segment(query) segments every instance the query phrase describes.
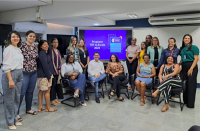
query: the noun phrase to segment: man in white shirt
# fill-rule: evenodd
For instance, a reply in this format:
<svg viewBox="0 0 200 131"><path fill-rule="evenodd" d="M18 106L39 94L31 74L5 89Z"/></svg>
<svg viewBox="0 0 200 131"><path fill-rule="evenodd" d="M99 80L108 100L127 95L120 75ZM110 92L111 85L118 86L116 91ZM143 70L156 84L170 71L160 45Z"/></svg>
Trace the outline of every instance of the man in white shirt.
<svg viewBox="0 0 200 131"><path fill-rule="evenodd" d="M91 82L91 84L94 88L95 86L95 99L97 103L101 103L100 102L98 94L98 82L104 79L106 76L103 63L100 60L99 62L99 57L100 57L98 52L95 52L94 55L94 60L91 60L88 65L88 78Z"/></svg>

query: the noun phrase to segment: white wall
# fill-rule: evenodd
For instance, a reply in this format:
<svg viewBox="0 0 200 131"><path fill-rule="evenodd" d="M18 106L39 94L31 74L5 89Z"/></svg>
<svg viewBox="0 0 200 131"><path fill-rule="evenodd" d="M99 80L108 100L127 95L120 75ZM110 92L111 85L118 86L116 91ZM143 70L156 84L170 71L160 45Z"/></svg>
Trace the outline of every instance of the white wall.
<svg viewBox="0 0 200 131"><path fill-rule="evenodd" d="M198 26L184 26L182 27L171 27L153 28L134 28L133 31L133 37L137 38L137 44L140 45L142 41L145 41L146 35L150 34L150 35L158 37L161 46L164 46L162 47L167 48L168 44L168 40L170 37L174 37L176 40L177 47L180 48L182 44L182 39L185 34L191 34L193 39L193 45L195 45L199 47L200 50L200 27ZM200 82L200 73L198 73L198 77L197 80L199 84ZM198 65L200 71L200 62L198 62ZM178 58L178 61L180 61L180 55Z"/></svg>
<svg viewBox="0 0 200 131"><path fill-rule="evenodd" d="M59 25L57 24L47 23L47 30L45 34L43 34L43 39L46 40L47 38L47 34L53 34L68 35L73 35L73 27L69 26Z"/></svg>

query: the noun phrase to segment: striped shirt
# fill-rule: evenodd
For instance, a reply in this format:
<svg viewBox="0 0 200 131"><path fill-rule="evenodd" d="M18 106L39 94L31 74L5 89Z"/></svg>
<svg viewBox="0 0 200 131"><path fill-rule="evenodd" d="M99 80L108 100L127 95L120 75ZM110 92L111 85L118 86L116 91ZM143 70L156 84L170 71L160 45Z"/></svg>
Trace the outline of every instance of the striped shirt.
<svg viewBox="0 0 200 131"><path fill-rule="evenodd" d="M56 52L52 49L51 48L49 55L52 59L53 63L53 75L59 75L60 74L61 66L61 55L58 49L57 48L58 54L56 54Z"/></svg>

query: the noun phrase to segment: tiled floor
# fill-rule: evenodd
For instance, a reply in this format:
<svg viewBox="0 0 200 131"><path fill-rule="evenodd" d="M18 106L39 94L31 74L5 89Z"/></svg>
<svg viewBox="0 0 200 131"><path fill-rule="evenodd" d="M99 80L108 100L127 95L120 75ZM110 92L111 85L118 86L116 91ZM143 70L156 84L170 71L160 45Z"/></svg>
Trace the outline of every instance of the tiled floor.
<svg viewBox="0 0 200 131"><path fill-rule="evenodd" d="M195 109L190 109L185 106L182 112L179 105L180 104L170 103L170 110L164 113L160 111L165 102L162 102L158 107L156 104L152 104L148 98L146 104L142 108L140 105L140 97L138 96L133 100L129 100L125 98L124 102L117 101L115 97L109 100L107 96L107 91L105 91L106 96L104 99L100 97L101 103L97 104L94 99L94 94L90 94L90 99L87 103L87 107L83 107L80 105L75 108L70 107L62 104L56 107L55 107L58 111L50 113L44 111L34 116L25 114L25 106L24 101L21 110L21 116L23 119L22 126L17 128L18 131L75 131L187 131L191 126L196 125L200 125L200 89L197 89L196 101L196 105ZM4 111L3 104L0 104L0 130L4 131L8 130L4 117ZM38 105L37 102L37 95L38 91L36 88L34 95L33 110L37 110Z"/></svg>

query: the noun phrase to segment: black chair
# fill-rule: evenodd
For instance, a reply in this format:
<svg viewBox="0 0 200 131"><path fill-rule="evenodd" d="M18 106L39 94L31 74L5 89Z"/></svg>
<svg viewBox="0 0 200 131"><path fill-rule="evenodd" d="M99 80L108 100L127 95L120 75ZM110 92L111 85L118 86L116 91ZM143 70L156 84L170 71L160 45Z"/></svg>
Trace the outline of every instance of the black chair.
<svg viewBox="0 0 200 131"><path fill-rule="evenodd" d="M86 96L88 93L95 93L94 89L91 85L90 80L86 80L86 89L85 87L86 91L84 92L87 92ZM106 78L105 78L100 81L99 82L98 86L100 90L101 88L101 91L98 91L99 95L100 93L103 98L105 97L104 92L103 84L104 84ZM88 96L87 95L88 99L85 100L89 100L89 95Z"/></svg>
<svg viewBox="0 0 200 131"><path fill-rule="evenodd" d="M178 103L180 104L181 112L183 110L184 104L183 102L182 104L181 97L181 93L185 93L184 92L186 88L187 81L185 80L184 79L182 88L174 86L172 86L171 91L171 95L173 93L175 96L175 98L179 98L180 102L172 100L168 100L171 102ZM158 105L163 101L166 99L163 99L159 101L159 100L161 93L164 95L163 92L164 91L160 92L158 95L157 104Z"/></svg>
<svg viewBox="0 0 200 131"><path fill-rule="evenodd" d="M155 75L152 79L154 79L151 81L153 82L147 85L146 86L146 92L150 92L150 95L145 95L146 97L150 97L152 104L154 103L154 97L153 99L152 95L154 88L156 77ZM136 88L135 84L136 74L134 74L131 76L132 84L132 92L133 90L131 97L132 101L136 96L140 96L140 94L138 94L134 95L134 92Z"/></svg>
<svg viewBox="0 0 200 131"><path fill-rule="evenodd" d="M66 94L70 96L69 97L61 101L61 103L72 107L76 107L78 104L78 102L79 98L74 98L74 94L75 90L74 91L74 86L70 85L69 78L65 78L61 77L60 82L62 84L63 88L66 88ZM68 100L71 100L69 99L73 99L73 104L69 104L65 102ZM89 100L89 97L86 91L84 95L86 96L87 94Z"/></svg>

